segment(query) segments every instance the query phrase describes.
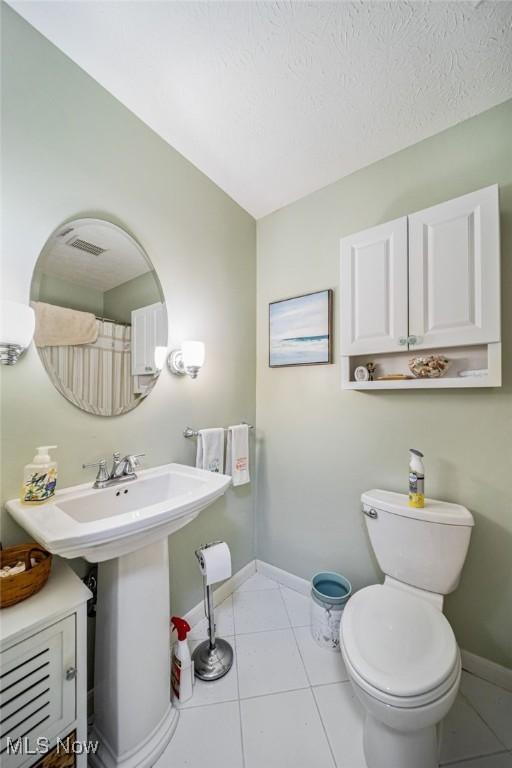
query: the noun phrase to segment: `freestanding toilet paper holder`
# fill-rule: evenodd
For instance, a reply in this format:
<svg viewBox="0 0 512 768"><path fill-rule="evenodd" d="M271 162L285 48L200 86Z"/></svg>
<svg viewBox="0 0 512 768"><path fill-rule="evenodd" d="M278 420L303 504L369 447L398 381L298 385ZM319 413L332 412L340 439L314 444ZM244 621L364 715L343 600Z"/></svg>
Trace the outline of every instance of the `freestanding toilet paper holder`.
<svg viewBox="0 0 512 768"><path fill-rule="evenodd" d="M192 654L195 676L203 681L214 681L224 676L230 669L233 663L233 650L231 646L226 640L216 637L214 615L212 585L208 585L204 565L204 559L202 555L202 550L223 542L215 541L204 545L195 551L203 576L204 604L205 614L208 621L208 639L199 644Z"/></svg>

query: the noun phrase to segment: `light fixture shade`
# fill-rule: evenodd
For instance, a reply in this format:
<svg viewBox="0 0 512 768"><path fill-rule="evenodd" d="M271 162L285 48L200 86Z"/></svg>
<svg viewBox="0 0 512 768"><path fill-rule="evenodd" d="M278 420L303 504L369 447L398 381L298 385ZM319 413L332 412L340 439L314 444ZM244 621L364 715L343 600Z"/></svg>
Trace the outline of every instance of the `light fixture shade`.
<svg viewBox="0 0 512 768"><path fill-rule="evenodd" d="M20 346L25 349L31 342L34 334L35 326L35 313L31 306L8 300L0 301L0 343L4 345L12 344Z"/></svg>
<svg viewBox="0 0 512 768"><path fill-rule="evenodd" d="M28 305L4 299L0 304L0 362L4 364L13 365L32 341L35 328L35 315L33 309Z"/></svg>
<svg viewBox="0 0 512 768"><path fill-rule="evenodd" d="M183 341L181 347L183 358L183 363L186 369L198 369L203 366L205 358L205 346L203 342L197 341Z"/></svg>

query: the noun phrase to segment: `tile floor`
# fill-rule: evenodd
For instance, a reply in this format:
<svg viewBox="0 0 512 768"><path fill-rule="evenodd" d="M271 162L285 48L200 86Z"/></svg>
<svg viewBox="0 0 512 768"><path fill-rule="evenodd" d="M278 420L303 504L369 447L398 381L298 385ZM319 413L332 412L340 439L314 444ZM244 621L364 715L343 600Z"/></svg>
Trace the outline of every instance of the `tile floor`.
<svg viewBox="0 0 512 768"><path fill-rule="evenodd" d="M154 768L273 768L366 768L362 747L362 711L351 690L341 655L319 648L311 638L309 627L309 599L257 573L216 609L217 633L231 642L235 651L235 662L231 671L222 679L213 683L196 682L193 698L182 707L176 734ZM512 768L512 694L464 672L459 697L443 725L441 764L456 768ZM206 637L206 620L194 626L191 636L192 647Z"/></svg>

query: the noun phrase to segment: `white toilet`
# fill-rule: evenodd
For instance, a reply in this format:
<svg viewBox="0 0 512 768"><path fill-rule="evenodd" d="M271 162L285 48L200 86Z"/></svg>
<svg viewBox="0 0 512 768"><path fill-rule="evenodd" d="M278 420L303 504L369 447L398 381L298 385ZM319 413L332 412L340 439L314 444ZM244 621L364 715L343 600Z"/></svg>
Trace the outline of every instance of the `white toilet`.
<svg viewBox="0 0 512 768"><path fill-rule="evenodd" d="M410 508L407 495L373 489L362 495L363 510L372 546L385 577L384 585L372 585L357 592L348 602L341 621L340 644L350 681L366 712L364 731L364 750L368 768L438 768L437 726L451 708L459 687L461 671L460 654L451 626L443 614L443 596L456 589L467 552L474 522L471 513L463 506L427 499L423 510Z"/></svg>

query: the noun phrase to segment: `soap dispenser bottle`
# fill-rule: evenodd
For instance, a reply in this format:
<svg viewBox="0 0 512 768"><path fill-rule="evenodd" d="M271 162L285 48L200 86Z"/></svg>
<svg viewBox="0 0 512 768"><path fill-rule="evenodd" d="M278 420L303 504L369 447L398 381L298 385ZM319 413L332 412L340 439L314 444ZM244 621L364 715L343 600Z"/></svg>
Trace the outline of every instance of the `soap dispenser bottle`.
<svg viewBox="0 0 512 768"><path fill-rule="evenodd" d="M423 454L416 449L410 449L409 472L409 507L424 509L424 476L425 476L423 460Z"/></svg>
<svg viewBox="0 0 512 768"><path fill-rule="evenodd" d="M57 472L58 466L56 461L52 460L49 451L58 447L54 446L42 446L37 448L37 452L33 459L32 463L26 465L24 469L23 484L21 496L21 502L28 504L35 504L45 502L55 494L57 479Z"/></svg>

